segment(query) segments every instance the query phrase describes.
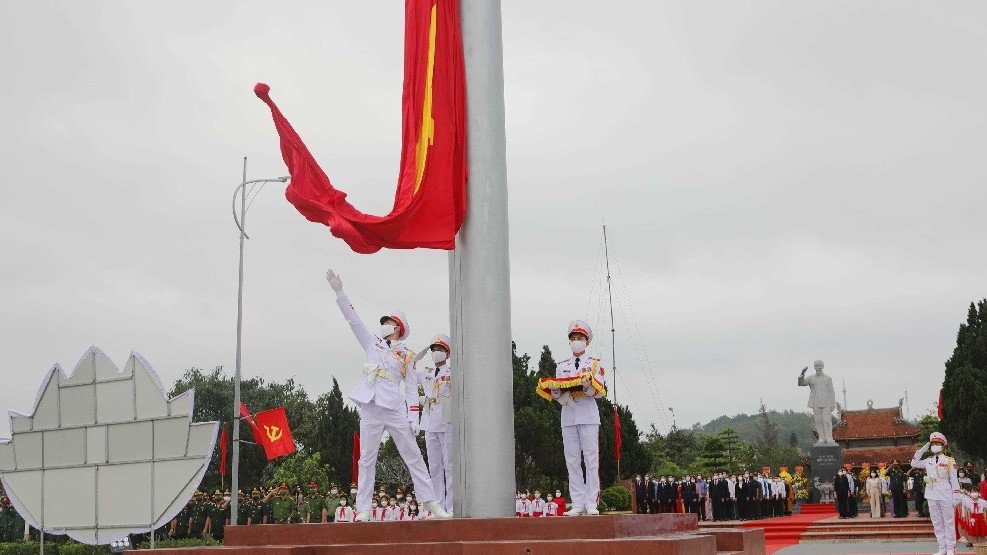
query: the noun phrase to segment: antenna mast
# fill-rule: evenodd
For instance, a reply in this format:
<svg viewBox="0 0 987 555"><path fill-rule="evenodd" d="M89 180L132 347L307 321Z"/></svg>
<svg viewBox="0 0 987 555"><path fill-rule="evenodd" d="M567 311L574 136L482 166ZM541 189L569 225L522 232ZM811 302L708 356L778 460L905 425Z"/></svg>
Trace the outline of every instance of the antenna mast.
<svg viewBox="0 0 987 555"><path fill-rule="evenodd" d="M612 399L615 411L617 411L616 380L616 374L617 368L615 354L615 331L611 281L608 250L608 243L606 226L604 223L603 228L606 267L607 275L607 284L609 305L611 328L612 358L612 366L611 370L613 378L610 389L612 393ZM616 462L617 470L617 479L620 480L620 459L618 458Z"/></svg>

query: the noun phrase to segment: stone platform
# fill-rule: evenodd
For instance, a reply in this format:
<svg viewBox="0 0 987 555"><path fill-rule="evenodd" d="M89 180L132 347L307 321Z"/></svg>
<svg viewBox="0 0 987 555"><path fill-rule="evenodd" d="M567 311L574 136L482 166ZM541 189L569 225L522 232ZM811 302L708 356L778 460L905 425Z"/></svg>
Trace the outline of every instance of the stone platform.
<svg viewBox="0 0 987 555"><path fill-rule="evenodd" d="M696 515L674 514L653 515L607 515L591 517L462 519L404 522L374 522L345 524L228 526L225 531L226 543L223 547L155 550L162 555L337 555L341 553L361 555L378 555L397 549L441 555L494 555L507 554L530 555L617 555L646 553L660 555L765 555L764 531L729 528L699 530Z"/></svg>

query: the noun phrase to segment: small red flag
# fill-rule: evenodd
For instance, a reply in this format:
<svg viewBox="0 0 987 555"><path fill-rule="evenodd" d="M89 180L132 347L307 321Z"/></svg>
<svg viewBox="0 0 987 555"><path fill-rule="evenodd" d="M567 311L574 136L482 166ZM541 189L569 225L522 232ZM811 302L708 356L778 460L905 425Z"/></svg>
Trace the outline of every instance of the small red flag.
<svg viewBox="0 0 987 555"><path fill-rule="evenodd" d="M358 432L354 431L353 436L352 472L352 482L357 484L359 473L360 445L360 437Z"/></svg>
<svg viewBox="0 0 987 555"><path fill-rule="evenodd" d="M220 461L219 472L222 476L226 476L227 456L227 445L228 439L226 427L222 427L219 443L220 441Z"/></svg>
<svg viewBox="0 0 987 555"><path fill-rule="evenodd" d="M619 461L621 458L622 441L621 432L621 425L618 411L616 406L614 406L614 441L615 459Z"/></svg>
<svg viewBox="0 0 987 555"><path fill-rule="evenodd" d="M284 407L278 407L256 414L255 436L264 448L268 460L272 460L278 457L290 454L296 450Z"/></svg>
<svg viewBox="0 0 987 555"><path fill-rule="evenodd" d="M942 421L943 418L943 399L942 390L940 390L939 397L937 405L937 418Z"/></svg>

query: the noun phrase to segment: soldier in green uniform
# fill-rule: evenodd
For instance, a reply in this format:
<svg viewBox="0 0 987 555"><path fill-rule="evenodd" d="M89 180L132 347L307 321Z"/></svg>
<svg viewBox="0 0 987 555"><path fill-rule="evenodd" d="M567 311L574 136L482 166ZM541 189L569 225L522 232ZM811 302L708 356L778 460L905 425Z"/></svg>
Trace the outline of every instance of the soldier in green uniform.
<svg viewBox="0 0 987 555"><path fill-rule="evenodd" d="M239 505L238 510L238 520L237 525L247 525L250 514L249 498L245 495L243 491L239 489L238 494Z"/></svg>
<svg viewBox="0 0 987 555"><path fill-rule="evenodd" d="M287 483L283 483L277 488L272 490L265 499L271 501L273 512L273 523L278 524L287 524L291 518L292 514L295 510L295 504L290 494ZM271 499L276 491L277 495Z"/></svg>
<svg viewBox="0 0 987 555"><path fill-rule="evenodd" d="M917 515L924 518L929 518L929 513L925 504L925 474L924 470L918 469L913 469L914 473L912 479L912 492L915 504Z"/></svg>
<svg viewBox="0 0 987 555"><path fill-rule="evenodd" d="M189 537L194 538L203 538L203 533L207 530L206 526L208 521L208 503L205 499L205 494L198 490L193 497L193 501L192 510L190 516Z"/></svg>
<svg viewBox="0 0 987 555"><path fill-rule="evenodd" d="M277 494L279 487L271 487L268 491L264 499L262 499L264 519L264 524L275 524L273 502L273 497Z"/></svg>
<svg viewBox="0 0 987 555"><path fill-rule="evenodd" d="M194 498L189 500L186 504L171 522L171 527L169 531L169 537L176 539L185 539L188 535L191 516L193 509Z"/></svg>
<svg viewBox="0 0 987 555"><path fill-rule="evenodd" d="M249 516L248 525L255 525L264 524L264 507L262 503L261 494L259 489L255 488L251 491L251 499L248 506Z"/></svg>
<svg viewBox="0 0 987 555"><path fill-rule="evenodd" d="M227 521L230 501L229 492L225 495L218 490L214 490L212 502L208 506L209 528L212 537L216 540L222 542L224 535L225 526Z"/></svg>
<svg viewBox="0 0 987 555"><path fill-rule="evenodd" d="M11 541L13 524L13 515L15 512L8 499L5 495L0 501L0 542L7 542Z"/></svg>
<svg viewBox="0 0 987 555"><path fill-rule="evenodd" d="M307 506L307 514L304 515L304 522L309 523L321 523L326 522L325 516L325 501L323 496L321 496L318 490L318 485L315 481L311 481L308 486L310 491L306 498Z"/></svg>
<svg viewBox="0 0 987 555"><path fill-rule="evenodd" d="M334 522L334 517L335 509L338 505L338 500L341 494L336 483L330 483L329 491L324 498L324 505L326 509L326 518L325 522L331 523Z"/></svg>

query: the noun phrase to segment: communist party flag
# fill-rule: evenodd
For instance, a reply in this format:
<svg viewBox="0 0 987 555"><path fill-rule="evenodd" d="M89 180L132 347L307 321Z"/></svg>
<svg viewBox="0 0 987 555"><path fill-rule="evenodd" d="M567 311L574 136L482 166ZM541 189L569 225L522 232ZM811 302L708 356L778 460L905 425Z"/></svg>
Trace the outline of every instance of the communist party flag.
<svg viewBox="0 0 987 555"><path fill-rule="evenodd" d="M279 407L251 415L245 404L241 403L240 408L241 416L248 422L252 429L255 442L263 447L269 461L282 456L290 454L296 450L284 407Z"/></svg>
<svg viewBox="0 0 987 555"><path fill-rule="evenodd" d="M346 193L335 188L294 129L270 97L270 87L262 82L255 86L254 93L270 107L280 142L281 152L291 177L286 193L287 200L308 220L326 225L333 235L344 240L354 252L369 254L384 248L404 249L421 247L450 250L455 248L455 237L465 217L467 172L466 151L466 114L465 83L458 0L406 0L405 59L402 104L402 148L397 187L391 212L384 216L369 215L359 211L346 200Z"/></svg>
<svg viewBox="0 0 987 555"><path fill-rule="evenodd" d="M255 432L259 437L259 442L264 448L266 456L270 460L293 453L296 450L284 407L279 407L255 414L256 424Z"/></svg>

